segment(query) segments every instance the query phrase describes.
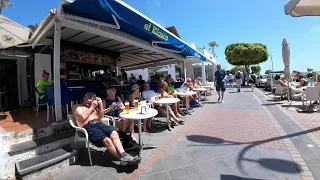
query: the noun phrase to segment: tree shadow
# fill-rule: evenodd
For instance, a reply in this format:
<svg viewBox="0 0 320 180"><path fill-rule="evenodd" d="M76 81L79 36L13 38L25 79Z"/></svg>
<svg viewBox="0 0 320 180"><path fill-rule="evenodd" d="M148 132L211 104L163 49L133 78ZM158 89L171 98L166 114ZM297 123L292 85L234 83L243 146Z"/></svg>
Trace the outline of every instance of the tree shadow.
<svg viewBox="0 0 320 180"><path fill-rule="evenodd" d="M265 179L261 179L249 178L244 178L239 176L231 175L225 175L221 174L220 179L221 180L263 180Z"/></svg>
<svg viewBox="0 0 320 180"><path fill-rule="evenodd" d="M270 106L283 104L280 102L276 102L278 103L273 103L263 104L260 105L264 106Z"/></svg>
<svg viewBox="0 0 320 180"><path fill-rule="evenodd" d="M258 141L241 142L237 142L225 140L219 138L207 136L193 135L187 136L187 139L191 141L200 143L207 144L207 146L219 146L246 145L239 153L237 157L237 163L236 161L237 166L241 173L247 174L246 173L242 165L242 161L253 161L258 163L262 166L269 169L276 171L288 173L298 173L300 170L300 166L292 161L288 161L280 159L265 159L253 160L245 158L245 154L251 149L253 148L269 142L281 140L285 139L315 132L320 130L320 126L316 128L310 129L308 130L277 137L267 139ZM292 169L286 169L283 167L275 167L274 164L276 164L280 162L280 161L290 165L292 167L296 168L296 171L292 171ZM194 145L197 146L204 146L202 145Z"/></svg>

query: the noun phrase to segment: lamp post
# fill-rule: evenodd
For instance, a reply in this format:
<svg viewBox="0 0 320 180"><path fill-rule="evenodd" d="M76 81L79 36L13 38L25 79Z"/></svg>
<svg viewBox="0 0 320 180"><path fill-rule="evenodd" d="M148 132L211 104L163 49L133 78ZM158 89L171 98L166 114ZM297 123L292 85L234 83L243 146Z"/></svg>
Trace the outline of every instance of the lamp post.
<svg viewBox="0 0 320 180"><path fill-rule="evenodd" d="M273 53L269 53L270 58L271 60L272 66L272 70L274 73L273 63L273 59L274 55L271 54Z"/></svg>

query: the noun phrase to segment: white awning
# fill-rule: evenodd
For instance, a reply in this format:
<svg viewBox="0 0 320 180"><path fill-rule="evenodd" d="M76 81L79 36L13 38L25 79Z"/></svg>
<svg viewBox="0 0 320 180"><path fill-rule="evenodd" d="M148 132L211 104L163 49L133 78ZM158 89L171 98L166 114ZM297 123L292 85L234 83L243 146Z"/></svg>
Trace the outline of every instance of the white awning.
<svg viewBox="0 0 320 180"><path fill-rule="evenodd" d="M285 14L289 15L289 14L294 17L307 16L320 16L320 0L290 0L285 6Z"/></svg>
<svg viewBox="0 0 320 180"><path fill-rule="evenodd" d="M9 47L15 46L21 44L28 43L29 33L30 35L30 31L29 29L22 26L8 18L2 15L0 15L0 49L5 49Z"/></svg>

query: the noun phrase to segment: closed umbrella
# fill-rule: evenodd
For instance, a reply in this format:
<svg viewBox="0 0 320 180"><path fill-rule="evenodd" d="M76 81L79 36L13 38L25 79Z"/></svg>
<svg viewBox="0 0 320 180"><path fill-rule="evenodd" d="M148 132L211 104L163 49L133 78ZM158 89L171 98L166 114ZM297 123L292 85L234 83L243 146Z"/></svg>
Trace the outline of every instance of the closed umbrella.
<svg viewBox="0 0 320 180"><path fill-rule="evenodd" d="M282 42L282 55L284 66L285 66L284 71L285 76L288 83L288 87L287 91L288 93L288 101L290 97L289 92L289 82L293 81L292 80L291 78L290 67L290 48L288 43L286 39L284 38Z"/></svg>
<svg viewBox="0 0 320 180"><path fill-rule="evenodd" d="M30 31L29 29L24 27L21 25L20 25L6 17L2 15L0 15L0 49L6 49L6 48L14 46L25 43L29 43L28 42Z"/></svg>
<svg viewBox="0 0 320 180"><path fill-rule="evenodd" d="M320 16L320 1L318 0L290 0L285 6L285 14L289 15L289 14L294 17L307 16Z"/></svg>
<svg viewBox="0 0 320 180"><path fill-rule="evenodd" d="M291 81L290 64L290 48L288 43L286 39L284 38L282 42L282 55L284 66L285 66L284 71L285 76L287 80L287 81Z"/></svg>

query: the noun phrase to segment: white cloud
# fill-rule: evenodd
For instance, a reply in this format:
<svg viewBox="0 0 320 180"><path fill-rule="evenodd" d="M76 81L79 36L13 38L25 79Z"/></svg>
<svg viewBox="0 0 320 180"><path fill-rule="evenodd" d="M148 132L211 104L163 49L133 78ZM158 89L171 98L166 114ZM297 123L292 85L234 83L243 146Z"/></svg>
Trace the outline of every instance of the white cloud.
<svg viewBox="0 0 320 180"><path fill-rule="evenodd" d="M320 33L320 25L316 25L312 27L311 27L308 32L308 33L312 34L310 33Z"/></svg>

